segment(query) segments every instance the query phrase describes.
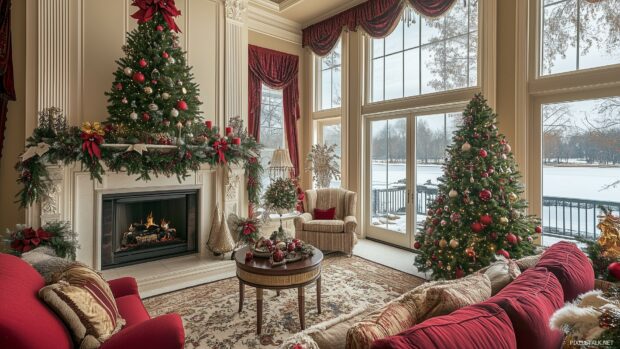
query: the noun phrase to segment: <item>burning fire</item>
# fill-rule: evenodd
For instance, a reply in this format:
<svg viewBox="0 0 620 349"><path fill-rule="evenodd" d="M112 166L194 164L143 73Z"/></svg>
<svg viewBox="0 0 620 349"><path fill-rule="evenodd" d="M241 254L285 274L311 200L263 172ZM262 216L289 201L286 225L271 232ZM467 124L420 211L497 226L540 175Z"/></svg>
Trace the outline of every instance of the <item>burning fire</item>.
<svg viewBox="0 0 620 349"><path fill-rule="evenodd" d="M151 211L147 217L146 227L149 228L153 226L155 226L154 221L153 215Z"/></svg>

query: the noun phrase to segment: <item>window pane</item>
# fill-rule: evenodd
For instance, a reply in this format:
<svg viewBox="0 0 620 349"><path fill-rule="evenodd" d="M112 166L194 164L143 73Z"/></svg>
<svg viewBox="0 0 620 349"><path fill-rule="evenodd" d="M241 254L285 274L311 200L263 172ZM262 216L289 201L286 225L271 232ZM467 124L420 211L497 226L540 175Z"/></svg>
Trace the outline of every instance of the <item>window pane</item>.
<svg viewBox="0 0 620 349"><path fill-rule="evenodd" d="M385 57L385 99L388 100L403 97L403 53L398 53Z"/></svg>
<svg viewBox="0 0 620 349"><path fill-rule="evenodd" d="M341 103L341 70L339 66L334 68L333 67L332 84L332 97L331 106L332 108L339 107L340 107Z"/></svg>
<svg viewBox="0 0 620 349"><path fill-rule="evenodd" d="M417 13L413 12L414 16L415 23L410 23L410 25L404 25L404 31L405 49L407 49L419 46L420 34L420 17Z"/></svg>
<svg viewBox="0 0 620 349"><path fill-rule="evenodd" d="M341 157L341 124L339 123L337 124L323 125L322 127L323 143L329 145L335 144L336 146L335 152L338 157ZM341 180L332 179L330 186L331 187L337 188L341 186ZM337 162L340 169L341 167L341 159L338 159Z"/></svg>
<svg viewBox="0 0 620 349"><path fill-rule="evenodd" d="M542 157L543 161L543 201L542 218L544 233L567 237L579 236L592 239L600 233L596 228L599 205L605 205L617 213L620 209L620 145L620 97L606 98L562 103L546 104L542 105L543 141Z"/></svg>
<svg viewBox="0 0 620 349"><path fill-rule="evenodd" d="M541 58L541 75L553 74L620 63L620 0L612 0L589 1L585 0L563 0L554 2L546 1L542 4Z"/></svg>
<svg viewBox="0 0 620 349"><path fill-rule="evenodd" d="M263 84L262 87L261 110L260 127L260 142L265 147L261 152L261 163L266 170L268 165L274 150L280 148L286 148L283 123L283 99L282 90L278 90L272 89ZM261 179L264 189L268 186L270 182L269 175L264 175Z"/></svg>
<svg viewBox="0 0 620 349"><path fill-rule="evenodd" d="M443 42L433 43L422 47L422 67L421 72L422 80L422 84L421 88L422 94L445 90L444 86L444 82L440 73L445 72L445 61L442 55L445 51Z"/></svg>
<svg viewBox="0 0 620 349"><path fill-rule="evenodd" d="M477 58L478 54L477 33L477 19L478 13L477 0L470 0L466 2L457 2L446 16L435 19L426 18L414 12L413 17L408 17L408 12L404 13L403 18L396 29L385 40L385 55L383 55L383 40L373 40L373 72L370 83L372 102L380 101L460 88L477 85ZM384 63L384 71L375 70ZM378 60L384 56L384 61Z"/></svg>
<svg viewBox="0 0 620 349"><path fill-rule="evenodd" d="M373 39L372 42L372 48L373 58L380 57L384 55L384 39Z"/></svg>
<svg viewBox="0 0 620 349"><path fill-rule="evenodd" d="M451 114L439 114L416 117L416 201L417 205L416 210L417 214L416 218L416 222L421 223L426 218L427 204L431 202L435 199L437 193L439 181L438 180L443 174L442 166L444 162L446 154L446 147L452 142L452 134L457 128L462 115L456 112Z"/></svg>
<svg viewBox="0 0 620 349"><path fill-rule="evenodd" d="M403 21L400 21L398 25L394 30L389 36L385 38L385 55L389 55L389 54L403 50Z"/></svg>
<svg viewBox="0 0 620 349"><path fill-rule="evenodd" d="M384 99L383 95L384 79L383 80L384 74L384 58L373 59L372 74L372 101L380 101Z"/></svg>
<svg viewBox="0 0 620 349"><path fill-rule="evenodd" d="M405 96L410 96L419 95L420 91L419 68L419 47L411 50L405 51L404 79L405 89Z"/></svg>
<svg viewBox="0 0 620 349"><path fill-rule="evenodd" d="M584 69L618 63L620 63L620 0L608 0L597 3L591 3L587 1L580 0L580 24L581 28L579 69Z"/></svg>
<svg viewBox="0 0 620 349"><path fill-rule="evenodd" d="M332 74L332 69L322 70L321 85L321 109L323 110L331 108L331 92L332 80L331 81Z"/></svg>
<svg viewBox="0 0 620 349"><path fill-rule="evenodd" d="M571 71L577 69L576 62L576 37L577 33L576 28L577 0L568 0L543 7L543 11L542 62L542 75Z"/></svg>
<svg viewBox="0 0 620 349"><path fill-rule="evenodd" d="M388 120L374 121L370 123L371 141L371 160L372 166L370 175L371 179L371 224L386 229L406 234L406 206L407 202L406 185L407 174L406 161L407 142L406 135L406 118Z"/></svg>

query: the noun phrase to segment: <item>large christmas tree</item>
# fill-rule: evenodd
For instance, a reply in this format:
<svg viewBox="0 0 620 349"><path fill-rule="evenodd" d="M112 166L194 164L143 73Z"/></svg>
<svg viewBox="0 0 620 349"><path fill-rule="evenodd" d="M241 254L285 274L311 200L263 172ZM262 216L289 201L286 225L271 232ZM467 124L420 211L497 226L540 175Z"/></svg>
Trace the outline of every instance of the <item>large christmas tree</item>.
<svg viewBox="0 0 620 349"><path fill-rule="evenodd" d="M519 258L533 253L532 235L541 232L537 219L524 213L528 203L520 196L524 190L518 180L520 176L510 146L503 135L498 132L496 116L479 93L470 102L463 113L462 125L454 134L452 145L448 147L446 163L443 167L444 173L441 177L437 197L428 207L427 217L417 237L414 246L419 252L414 262L421 271L432 271L433 279L448 279L459 278L490 264L497 254L510 258Z"/></svg>
<svg viewBox="0 0 620 349"><path fill-rule="evenodd" d="M118 66L111 91L107 93L109 100L109 121L119 127L118 134L130 143L151 143L170 144L182 133L188 133L193 123L198 119L200 102L198 98L198 86L193 81L191 69L186 62L186 55L178 43L178 28L173 18L181 14L176 8L173 1L151 3L137 0L132 4L140 9L131 16L138 20L139 26L127 34L127 42L123 49L126 56L117 61Z"/></svg>

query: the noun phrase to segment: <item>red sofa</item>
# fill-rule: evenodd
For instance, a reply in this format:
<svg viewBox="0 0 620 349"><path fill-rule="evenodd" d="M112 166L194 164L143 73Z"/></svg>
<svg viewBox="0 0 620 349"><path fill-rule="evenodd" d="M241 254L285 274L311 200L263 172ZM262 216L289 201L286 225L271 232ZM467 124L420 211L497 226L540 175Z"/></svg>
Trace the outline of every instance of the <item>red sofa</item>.
<svg viewBox="0 0 620 349"><path fill-rule="evenodd" d="M594 289L594 271L586 255L573 244L561 241L545 251L536 266L525 271L516 279L497 294L484 302L460 309L448 315L432 318L396 335L373 342L372 349L442 349L447 348L474 349L560 349L564 335L559 331L552 331L549 326L549 317L566 302L574 300L578 295Z"/></svg>
<svg viewBox="0 0 620 349"><path fill-rule="evenodd" d="M44 285L44 279L29 264L17 257L0 253L0 348L25 349L65 349L74 347L71 336L61 319L38 298L37 293ZM127 277L110 281L110 286L116 300L119 312L126 321L126 326L102 345L100 349L123 349L132 348L175 349L184 347L184 331L181 318L176 314L170 314L151 319L139 296L135 279Z"/></svg>

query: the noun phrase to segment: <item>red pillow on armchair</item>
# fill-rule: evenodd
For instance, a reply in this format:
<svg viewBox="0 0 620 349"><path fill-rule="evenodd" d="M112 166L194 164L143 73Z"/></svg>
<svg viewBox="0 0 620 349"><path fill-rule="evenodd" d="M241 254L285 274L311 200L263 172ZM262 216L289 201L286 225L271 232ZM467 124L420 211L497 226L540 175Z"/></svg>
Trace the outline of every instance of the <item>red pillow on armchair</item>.
<svg viewBox="0 0 620 349"><path fill-rule="evenodd" d="M314 219L317 220L333 220L335 219L335 215L336 209L334 206L333 208L325 209L321 209L315 208L314 211Z"/></svg>

